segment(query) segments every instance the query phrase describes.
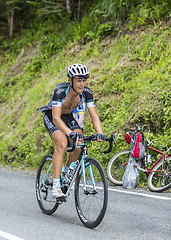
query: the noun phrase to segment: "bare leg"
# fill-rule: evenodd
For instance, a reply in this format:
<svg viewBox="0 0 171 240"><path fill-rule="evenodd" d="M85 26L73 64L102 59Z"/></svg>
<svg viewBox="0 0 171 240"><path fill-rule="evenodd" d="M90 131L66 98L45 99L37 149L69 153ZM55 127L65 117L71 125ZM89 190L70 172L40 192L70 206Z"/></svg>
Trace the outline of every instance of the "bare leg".
<svg viewBox="0 0 171 240"><path fill-rule="evenodd" d="M74 151L68 154L68 159L66 165L69 166L70 166L70 165L73 161L77 161L77 160L79 157L81 150L79 149L75 149ZM78 132L82 134L82 130L80 129L76 129L72 132Z"/></svg>
<svg viewBox="0 0 171 240"><path fill-rule="evenodd" d="M52 133L52 139L55 145L55 151L53 155L53 178L60 178L60 176L62 168L64 157L65 152L67 147L67 139L64 133L63 133L59 130L58 130Z"/></svg>

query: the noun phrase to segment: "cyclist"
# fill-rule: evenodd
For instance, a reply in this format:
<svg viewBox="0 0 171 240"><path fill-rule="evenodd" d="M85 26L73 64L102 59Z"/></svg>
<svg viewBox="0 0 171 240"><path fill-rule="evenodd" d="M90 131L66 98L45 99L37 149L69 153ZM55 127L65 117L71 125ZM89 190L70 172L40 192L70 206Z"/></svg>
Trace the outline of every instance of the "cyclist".
<svg viewBox="0 0 171 240"><path fill-rule="evenodd" d="M78 123L81 128L81 129L83 133L83 129L84 125L83 126L84 119L85 107L85 103L83 102L84 103L79 106L74 110L72 112L74 118Z"/></svg>
<svg viewBox="0 0 171 240"><path fill-rule="evenodd" d="M92 92L89 87L86 86L86 80L89 76L89 72L88 68L84 65L80 64L75 64L68 67L67 74L69 82L57 85L51 98L47 105L38 109L40 111L45 113L43 118L45 127L49 133L49 134L55 145L55 150L53 156L53 185L52 194L54 198L58 198L66 196L61 190L60 181L60 176L63 164L64 155L68 144L68 139L72 141L76 138L76 132L78 132L79 144L83 141L82 131L77 121L73 118L72 111L82 104L85 101L87 105L93 125L98 137L97 141L101 142L105 140L106 136L103 135L101 123L96 111L95 105L93 100L93 96ZM76 149L68 155L68 159L66 165L66 171L72 162L79 158L80 149Z"/></svg>

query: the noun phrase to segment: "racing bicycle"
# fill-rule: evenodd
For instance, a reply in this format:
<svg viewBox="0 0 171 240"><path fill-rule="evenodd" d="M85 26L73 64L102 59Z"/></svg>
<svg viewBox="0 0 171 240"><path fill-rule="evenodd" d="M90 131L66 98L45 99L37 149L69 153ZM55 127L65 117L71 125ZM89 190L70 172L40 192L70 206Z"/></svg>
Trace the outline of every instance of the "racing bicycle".
<svg viewBox="0 0 171 240"><path fill-rule="evenodd" d="M58 206L67 200L69 195L70 195L71 189L74 183L75 206L77 213L83 225L89 228L94 228L98 226L101 222L105 214L107 206L108 198L108 186L106 177L103 169L100 163L96 159L88 157L87 152L87 145L86 143L97 140L97 135L88 135L90 136L84 137L84 141L81 145L77 145L78 139L77 136L77 141L73 143L72 147L67 148L67 152L70 152L77 148L81 148L81 153L79 159L75 162L75 166L72 173L72 176L70 176L70 182L66 181L67 177L63 171L61 174L61 185L62 190L65 194L65 198L55 199L52 196L52 188L53 184L52 171L52 155L50 154L46 155L42 160L38 168L36 179L36 195L38 203L40 208L45 214L50 215L54 213L57 210ZM109 149L103 153L109 153L112 149L112 144L114 140L114 135L111 135L111 137L106 139L109 143Z"/></svg>
<svg viewBox="0 0 171 240"><path fill-rule="evenodd" d="M144 136L145 151L145 155L143 159L138 161L138 165L133 165L136 167L141 171L145 173L147 177L147 184L149 189L154 192L161 192L171 188L171 156L167 153L171 150L171 146L166 152L161 151L150 146L151 142ZM132 147L131 149L125 149L118 152L109 160L107 167L107 174L109 181L118 186L122 186L122 181L125 170L125 168L128 163L128 161L132 151ZM151 156L152 152L157 152L160 156L157 160L152 161L152 157ZM142 132L140 128L138 131L130 133L133 137L137 132Z"/></svg>

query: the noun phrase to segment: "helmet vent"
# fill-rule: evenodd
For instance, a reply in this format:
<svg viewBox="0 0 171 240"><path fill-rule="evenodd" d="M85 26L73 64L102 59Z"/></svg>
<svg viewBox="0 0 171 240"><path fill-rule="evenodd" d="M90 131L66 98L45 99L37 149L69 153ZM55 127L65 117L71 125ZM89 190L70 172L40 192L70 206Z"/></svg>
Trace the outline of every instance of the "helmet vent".
<svg viewBox="0 0 171 240"><path fill-rule="evenodd" d="M89 72L88 68L84 65L80 64L74 64L68 67L67 76L71 78L85 78L85 79L89 77Z"/></svg>

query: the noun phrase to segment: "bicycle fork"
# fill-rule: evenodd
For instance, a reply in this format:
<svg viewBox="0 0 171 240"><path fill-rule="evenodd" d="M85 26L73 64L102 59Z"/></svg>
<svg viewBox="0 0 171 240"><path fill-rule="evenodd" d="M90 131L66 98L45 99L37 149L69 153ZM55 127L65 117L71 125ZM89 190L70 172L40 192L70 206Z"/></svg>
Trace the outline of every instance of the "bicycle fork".
<svg viewBox="0 0 171 240"><path fill-rule="evenodd" d="M88 194L89 192L87 190L86 180L85 167L86 161L85 163L86 157L87 156L82 156L81 163L82 174L83 180L83 185L84 193ZM88 165L88 169L92 185L93 185L93 191L90 193L96 192L96 188L95 184L94 177L92 169L92 166L90 165Z"/></svg>

